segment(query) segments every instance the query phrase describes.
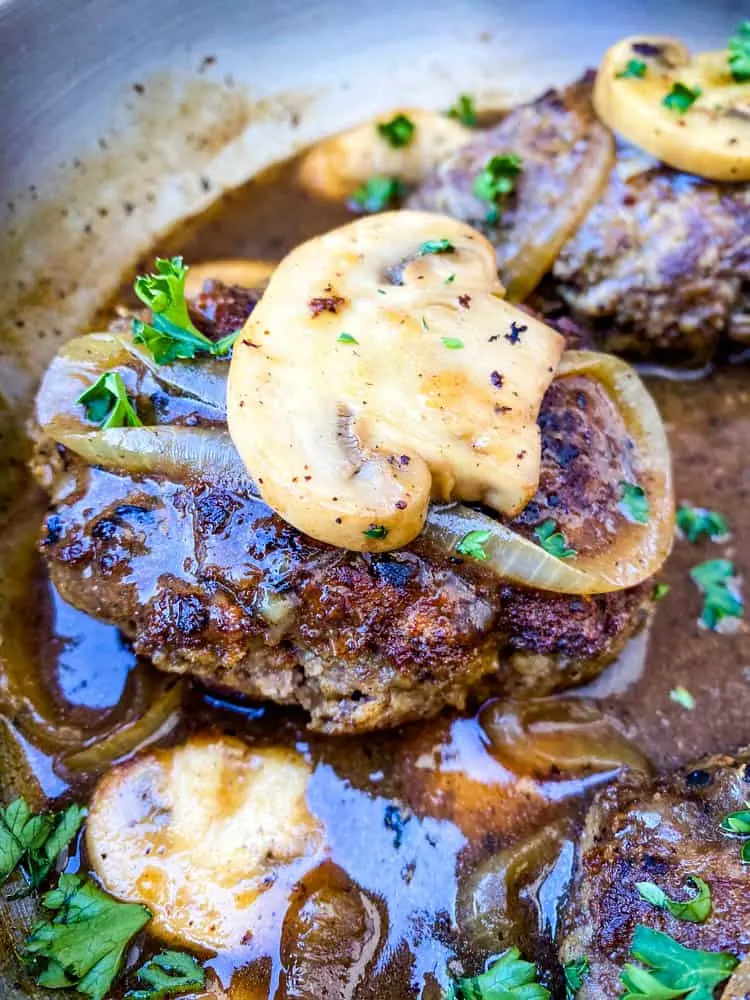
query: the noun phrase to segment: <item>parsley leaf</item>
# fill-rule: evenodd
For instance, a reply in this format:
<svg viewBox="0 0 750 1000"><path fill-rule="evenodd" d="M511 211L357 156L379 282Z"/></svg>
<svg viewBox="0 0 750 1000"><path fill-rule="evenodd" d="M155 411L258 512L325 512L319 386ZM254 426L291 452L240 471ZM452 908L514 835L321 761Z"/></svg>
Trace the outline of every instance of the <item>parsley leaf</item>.
<svg viewBox="0 0 750 1000"><path fill-rule="evenodd" d="M730 70L735 82L741 83L750 81L750 21L742 21L734 34L728 41L728 61Z"/></svg>
<svg viewBox="0 0 750 1000"><path fill-rule="evenodd" d="M441 340L442 344L447 348L452 350L461 349L464 347L464 342L460 338L448 337L442 337Z"/></svg>
<svg viewBox="0 0 750 1000"><path fill-rule="evenodd" d="M388 529L383 525L371 524L363 533L366 537L372 539L384 539L388 534Z"/></svg>
<svg viewBox="0 0 750 1000"><path fill-rule="evenodd" d="M534 530L534 534L543 549L551 555L561 559L570 558L577 554L575 549L568 547L564 536L562 532L558 530L557 522L553 519L548 519L540 525L537 525Z"/></svg>
<svg viewBox="0 0 750 1000"><path fill-rule="evenodd" d="M674 83L671 90L662 100L662 105L668 109L676 112L682 114L686 113L697 99L701 96L702 90L698 87L692 88L678 81Z"/></svg>
<svg viewBox="0 0 750 1000"><path fill-rule="evenodd" d="M661 582L654 585L651 595L651 600L654 602L659 602L669 593L671 588L669 584Z"/></svg>
<svg viewBox="0 0 750 1000"><path fill-rule="evenodd" d="M134 284L136 296L153 312L151 324L134 318L132 326L135 342L144 344L150 351L158 364L166 364L178 359L193 359L199 352L221 357L229 352L239 332L235 331L214 342L198 330L191 321L185 296L185 283L188 267L184 265L182 257L155 258L156 273L138 276Z"/></svg>
<svg viewBox="0 0 750 1000"><path fill-rule="evenodd" d="M739 961L727 952L709 952L691 949L683 946L667 935L639 924L635 930L631 948L633 956L644 965L626 964L621 973L621 980L626 989L620 1000L636 1000L646 998L653 1000L667 1000L684 997L688 1000L713 1000L715 988L729 977Z"/></svg>
<svg viewBox="0 0 750 1000"><path fill-rule="evenodd" d="M395 148L402 148L408 146L412 141L416 130L416 126L412 120L403 114L397 114L394 118L387 122L377 124L377 130L379 135L387 141L389 145Z"/></svg>
<svg viewBox="0 0 750 1000"><path fill-rule="evenodd" d="M473 185L473 191L482 200L489 204L490 208L485 219L489 223L496 223L500 216L498 203L504 200L515 189L515 179L521 171L523 166L522 158L514 153L494 155L489 159L482 170L475 179Z"/></svg>
<svg viewBox="0 0 750 1000"><path fill-rule="evenodd" d="M491 532L487 530L472 530L465 535L456 545L456 551L460 554L473 558L480 561L486 561L488 557L483 547L491 539Z"/></svg>
<svg viewBox="0 0 750 1000"><path fill-rule="evenodd" d="M446 113L447 117L456 119L466 126L473 127L477 125L478 121L474 98L470 95L463 94L458 97L455 103Z"/></svg>
<svg viewBox="0 0 750 1000"><path fill-rule="evenodd" d="M583 985L584 980L590 970L590 963L588 957L583 956L569 962L564 967L564 974L566 990L566 1000L575 1000L578 991Z"/></svg>
<svg viewBox="0 0 750 1000"><path fill-rule="evenodd" d="M619 73L615 74L617 78L643 78L647 72L647 65L643 60L635 59L630 59Z"/></svg>
<svg viewBox="0 0 750 1000"><path fill-rule="evenodd" d="M60 878L57 888L45 894L42 899L43 906L55 914L50 919L36 925L24 943L23 958L39 985L51 989L71 987L95 1000L103 1000L120 969L126 949L134 936L150 919L150 911L141 905L122 903L108 896L92 883L77 876L64 874Z"/></svg>
<svg viewBox="0 0 750 1000"><path fill-rule="evenodd" d="M442 238L435 240L428 240L421 244L417 252L417 256L422 256L438 254L451 253L455 253L455 247L447 238Z"/></svg>
<svg viewBox="0 0 750 1000"><path fill-rule="evenodd" d="M699 620L707 629L716 631L720 622L727 618L738 618L742 616L744 604L737 590L735 569L731 561L724 559L709 560L694 567L690 572L691 578L704 595L704 606Z"/></svg>
<svg viewBox="0 0 750 1000"><path fill-rule="evenodd" d="M522 960L518 948L509 948L486 972L478 976L460 979L454 982L447 995L447 1000L549 1000L551 994L546 988L536 982L536 965Z"/></svg>
<svg viewBox="0 0 750 1000"><path fill-rule="evenodd" d="M346 332L342 332L338 337L337 340L339 343L350 344L358 344L358 342L354 336Z"/></svg>
<svg viewBox="0 0 750 1000"><path fill-rule="evenodd" d="M143 426L129 397L120 372L111 371L103 374L77 398L76 402L85 406L87 419L100 425L102 429L116 428L128 426L133 427Z"/></svg>
<svg viewBox="0 0 750 1000"><path fill-rule="evenodd" d="M683 504L679 506L676 515L677 526L686 539L693 543L703 536L707 537L714 541L722 541L730 535L730 530L728 522L722 514L703 508Z"/></svg>
<svg viewBox="0 0 750 1000"><path fill-rule="evenodd" d="M670 691L670 699L684 708L692 711L695 707L695 698L688 689L680 685Z"/></svg>
<svg viewBox="0 0 750 1000"><path fill-rule="evenodd" d="M149 960L136 972L136 977L147 985L145 989L130 990L125 995L124 1000L158 1000L203 987L206 973L194 957L186 953L169 950L165 950Z"/></svg>
<svg viewBox="0 0 750 1000"><path fill-rule="evenodd" d="M621 482L620 486L622 491L620 505L621 510L629 521L644 524L648 523L650 511L649 501L645 490L637 484L628 482Z"/></svg>
<svg viewBox="0 0 750 1000"><path fill-rule="evenodd" d="M688 880L696 891L696 896L686 901L673 900L659 887L652 882L636 882L636 887L642 898L657 908L666 910L677 919L695 923L703 923L710 914L712 905L710 888L706 882L697 875L689 875Z"/></svg>
<svg viewBox="0 0 750 1000"><path fill-rule="evenodd" d="M750 807L730 813L723 818L721 822L720 827L723 831L731 835L744 839L740 855L740 859L743 864L750 864Z"/></svg>
<svg viewBox="0 0 750 1000"><path fill-rule="evenodd" d="M49 812L34 816L24 799L18 798L5 809L0 809L0 885L4 884L18 866L30 890L39 886L50 872L58 857L74 838L86 814L84 809L74 804L61 812Z"/></svg>
<svg viewBox="0 0 750 1000"><path fill-rule="evenodd" d="M404 195L405 191L403 185L397 178L381 175L373 175L352 194L352 202L363 211L370 213L375 213L396 205Z"/></svg>

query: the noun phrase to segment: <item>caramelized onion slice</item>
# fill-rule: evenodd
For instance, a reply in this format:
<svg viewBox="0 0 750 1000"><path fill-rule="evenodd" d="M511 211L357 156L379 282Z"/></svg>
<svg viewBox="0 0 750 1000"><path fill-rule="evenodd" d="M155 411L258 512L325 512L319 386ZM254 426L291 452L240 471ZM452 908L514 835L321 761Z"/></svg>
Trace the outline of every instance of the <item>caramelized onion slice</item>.
<svg viewBox="0 0 750 1000"><path fill-rule="evenodd" d="M471 531L483 531L490 535L483 547L488 560L481 564L505 580L548 591L575 594L605 593L635 586L652 576L663 564L671 548L674 532L674 503L669 449L664 428L654 401L633 369L624 362L609 355L582 351L569 351L563 357L556 376L581 375L597 380L611 396L622 415L634 445L633 461L639 484L647 493L650 509L648 524L636 524L623 520L610 545L604 551L562 560L489 516L460 505L433 507L428 515L424 536L446 555L455 555L457 544Z"/></svg>

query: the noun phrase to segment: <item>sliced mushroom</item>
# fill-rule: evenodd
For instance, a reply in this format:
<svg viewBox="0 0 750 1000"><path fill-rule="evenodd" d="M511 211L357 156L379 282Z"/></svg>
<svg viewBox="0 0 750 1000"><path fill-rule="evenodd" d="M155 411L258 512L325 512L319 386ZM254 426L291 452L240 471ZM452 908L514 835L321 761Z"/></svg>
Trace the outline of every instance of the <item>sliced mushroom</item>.
<svg viewBox="0 0 750 1000"><path fill-rule="evenodd" d="M521 511L538 486L540 457L538 410L561 357L563 339L557 332L504 301L490 242L466 223L430 213L403 211L363 218L297 247L279 266L235 345L228 385L228 418L231 437L266 502L296 528L321 541L352 550L388 550L407 544L421 532L430 499L481 501L501 512Z"/></svg>
<svg viewBox="0 0 750 1000"><path fill-rule="evenodd" d="M750 93L747 83L736 83L730 73L727 50L696 53L692 56L680 41L664 36L638 37L623 39L608 50L597 74L594 92L595 108L602 121L629 141L672 167L718 181L750 181ZM677 98L665 101L677 88Z"/></svg>
<svg viewBox="0 0 750 1000"><path fill-rule="evenodd" d="M331 200L344 200L371 177L377 175L394 177L406 183L417 183L444 158L469 140L473 130L439 113L417 109L407 109L390 112L320 142L304 155L299 166L298 181L315 196ZM411 138L405 145L393 147L377 127L400 115L405 116L415 126Z"/></svg>
<svg viewBox="0 0 750 1000"><path fill-rule="evenodd" d="M178 944L220 951L244 945L255 946L260 953L278 938L278 913L285 911L291 886L320 862L325 841L323 826L308 810L305 797L311 769L299 752L283 749L252 749L237 739L199 735L179 746L146 753L110 771L96 787L87 826L87 847L94 868L104 888L120 899L146 904L154 915L150 928L155 934Z"/></svg>
<svg viewBox="0 0 750 1000"><path fill-rule="evenodd" d="M276 265L268 261L253 259L217 259L189 266L185 282L185 295L190 299L198 297L206 280L219 281L227 285L250 289L264 288Z"/></svg>

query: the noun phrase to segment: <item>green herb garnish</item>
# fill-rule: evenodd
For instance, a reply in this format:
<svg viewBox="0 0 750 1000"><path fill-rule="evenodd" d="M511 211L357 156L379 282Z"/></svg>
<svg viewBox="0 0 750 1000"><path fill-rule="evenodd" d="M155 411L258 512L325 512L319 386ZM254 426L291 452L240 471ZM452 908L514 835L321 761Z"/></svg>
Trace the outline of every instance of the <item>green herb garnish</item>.
<svg viewBox="0 0 750 1000"><path fill-rule="evenodd" d="M743 602L736 588L736 574L733 564L727 559L709 560L694 567L690 572L691 578L704 595L704 606L699 620L708 630L716 630L720 622L727 618L740 618L743 613Z"/></svg>
<svg viewBox="0 0 750 1000"><path fill-rule="evenodd" d="M567 962L564 967L564 974L566 990L566 995L565 1000L575 1000L578 990L582 988L584 980L590 971L590 964L589 960L586 956L582 956L577 959Z"/></svg>
<svg viewBox="0 0 750 1000"><path fill-rule="evenodd" d="M378 134L383 138L394 148L402 148L407 146L412 142L416 128L414 122L405 115L401 113L395 116L390 121L383 123L378 123L377 128Z"/></svg>
<svg viewBox="0 0 750 1000"><path fill-rule="evenodd" d="M676 525L687 540L694 543L700 538L705 536L714 541L721 541L728 537L730 533L729 525L725 517L721 514L704 508L681 505L676 512Z"/></svg>
<svg viewBox="0 0 750 1000"><path fill-rule="evenodd" d="M518 948L510 948L482 975L456 980L449 989L446 1000L549 1000L551 993L536 981L536 966L522 959Z"/></svg>
<svg viewBox="0 0 750 1000"><path fill-rule="evenodd" d="M676 112L682 114L686 113L695 102L702 94L702 90L698 87L692 88L680 82L675 82L672 87L671 91L663 98L662 105L668 109Z"/></svg>
<svg viewBox="0 0 750 1000"><path fill-rule="evenodd" d="M477 125L478 120L476 111L474 98L471 95L459 95L454 105L445 113L448 117L456 119L466 126L473 127Z"/></svg>
<svg viewBox="0 0 750 1000"><path fill-rule="evenodd" d="M352 194L352 201L365 212L376 213L398 204L405 192L402 184L397 178L381 175L373 175Z"/></svg>
<svg viewBox="0 0 750 1000"><path fill-rule="evenodd" d="M630 59L619 73L615 74L617 78L644 78L647 72L647 65L643 60L635 59Z"/></svg>
<svg viewBox="0 0 750 1000"><path fill-rule="evenodd" d="M574 557L577 553L575 549L568 547L567 543L555 520L550 518L534 528L534 534L543 549L549 554L561 559Z"/></svg>
<svg viewBox="0 0 750 1000"><path fill-rule="evenodd" d="M632 955L643 965L626 964L620 976L625 990L620 1000L669 1000L683 997L687 1000L714 1000L715 988L730 977L739 960L729 953L694 950L683 946L668 935L639 924L635 930L631 947Z"/></svg>
<svg viewBox="0 0 750 1000"><path fill-rule="evenodd" d="M417 252L417 256L436 255L455 252L455 247L447 238L442 238L435 240L429 240L422 243Z"/></svg>
<svg viewBox="0 0 750 1000"><path fill-rule="evenodd" d="M378 525L372 524L363 533L367 538L374 539L382 539L386 537L388 533L388 529L383 525Z"/></svg>
<svg viewBox="0 0 750 1000"><path fill-rule="evenodd" d="M679 685L670 691L670 699L674 702L680 705L687 710L693 710L695 707L695 698L688 689L683 686Z"/></svg>
<svg viewBox="0 0 750 1000"><path fill-rule="evenodd" d="M103 374L77 398L76 402L85 406L87 419L100 425L102 429L118 428L127 426L134 427L143 426L129 397L125 385L119 372L111 371Z"/></svg>
<svg viewBox="0 0 750 1000"><path fill-rule="evenodd" d="M644 489L637 484L628 482L620 482L621 491L620 509L629 521L644 524L648 523L650 510L648 498Z"/></svg>
<svg viewBox="0 0 750 1000"><path fill-rule="evenodd" d="M654 585L651 595L651 600L654 602L658 602L668 595L671 588L669 584L661 582Z"/></svg>
<svg viewBox="0 0 750 1000"><path fill-rule="evenodd" d="M125 1000L159 1000L202 988L205 983L205 972L194 957L183 952L167 950L156 955L136 971L136 978L145 984L145 988L130 990L125 995Z"/></svg>
<svg viewBox="0 0 750 1000"><path fill-rule="evenodd" d="M188 269L180 256L169 259L155 258L156 273L138 276L134 285L135 294L153 313L150 324L135 318L132 325L135 342L145 344L158 364L166 364L178 359L193 359L199 352L221 357L230 351L239 332L235 331L214 342L198 330L190 319L185 292L185 282Z"/></svg>
<svg viewBox="0 0 750 1000"><path fill-rule="evenodd" d="M487 223L494 223L498 221L500 212L498 203L503 201L514 190L516 178L521 171L523 166L522 158L514 153L494 155L488 160L483 169L475 179L473 185L473 191L482 200L490 205L486 218Z"/></svg>
<svg viewBox="0 0 750 1000"><path fill-rule="evenodd" d="M730 813L723 818L720 824L720 828L725 832L737 837L744 839L740 855L740 859L743 864L750 864L750 805L747 808Z"/></svg>
<svg viewBox="0 0 750 1000"><path fill-rule="evenodd" d="M339 343L350 344L358 344L358 341L350 333L343 332L338 336L337 340Z"/></svg>
<svg viewBox="0 0 750 1000"><path fill-rule="evenodd" d="M449 337L445 337L441 338L442 345L447 348L452 350L464 348L464 343L461 339L457 338Z"/></svg>
<svg viewBox="0 0 750 1000"><path fill-rule="evenodd" d="M36 925L24 943L23 958L39 986L52 989L71 988L96 1000L103 1000L121 967L124 955L132 938L149 921L151 914L147 908L138 904L122 903L105 894L92 883L74 875L62 874L56 888L42 896L43 907L55 913L50 919Z"/></svg>
<svg viewBox="0 0 750 1000"><path fill-rule="evenodd" d="M480 561L486 561L488 557L483 547L491 539L491 532L487 530L472 530L462 537L456 546L456 551L460 554L473 558Z"/></svg>
<svg viewBox="0 0 750 1000"><path fill-rule="evenodd" d="M750 21L742 21L734 34L728 41L728 62L731 73L735 82L743 83L750 81Z"/></svg>
<svg viewBox="0 0 750 1000"><path fill-rule="evenodd" d="M444 284L452 284L455 280L456 276L454 272L453 274L451 274L445 279Z"/></svg>
<svg viewBox="0 0 750 1000"><path fill-rule="evenodd" d="M28 885L28 891L39 886L50 872L58 857L71 842L78 831L86 813L84 809L74 804L60 812L50 812L34 815L24 799L18 798L4 809L0 809L0 885L4 884L17 867Z"/></svg>
<svg viewBox="0 0 750 1000"><path fill-rule="evenodd" d="M686 901L672 900L662 889L652 882L636 882L636 887L641 897L654 906L660 909L666 910L677 919L695 923L703 923L710 914L712 905L710 888L706 882L697 875L688 875L688 880L696 891L696 895Z"/></svg>

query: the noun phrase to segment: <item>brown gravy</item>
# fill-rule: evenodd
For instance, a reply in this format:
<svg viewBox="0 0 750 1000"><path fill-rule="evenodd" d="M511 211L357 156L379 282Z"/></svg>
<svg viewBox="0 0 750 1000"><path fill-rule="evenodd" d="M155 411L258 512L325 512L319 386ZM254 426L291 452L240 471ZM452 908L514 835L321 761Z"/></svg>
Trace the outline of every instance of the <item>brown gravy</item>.
<svg viewBox="0 0 750 1000"><path fill-rule="evenodd" d="M230 704L195 686L186 694L179 721L163 738L168 742L208 725L260 743L271 740L296 745L314 764L310 803L332 833L331 861L369 895L381 916L380 951L356 997L439 997L452 971L477 971L493 953L492 934L467 932L466 880L526 836L557 828L557 861L542 846L536 879L507 905L528 957L544 958L543 935L554 930L556 904L564 893L571 866L573 824L589 789L614 771L552 775L531 770L519 776L492 744L477 715L449 715L395 732L354 739L310 738L300 718L269 707ZM672 589L659 605L651 631L634 639L625 655L582 694L598 701L605 712L660 769L750 742L750 642L745 632L722 636L697 627L702 599L688 577L690 567L710 557L729 556L744 575L750 571L750 465L745 454L750 435L750 386L746 370L726 367L702 382L650 381L667 423L673 450L677 498L723 512L733 533L727 544L677 542L662 577ZM33 699L49 725L78 729L82 746L147 700L155 669L137 660L112 627L90 620L62 602L49 585L34 544L45 501L20 472L18 460L0 545L0 704L5 714L0 743L4 798L23 792L37 807L67 797L86 797L98 775L96 768L73 774L50 748L24 694ZM315 202L293 184L294 163L278 167L223 197L214 208L163 239L155 251L162 255L181 253L189 263L233 255L278 260L299 241L348 220L347 209ZM309 996L284 990L290 951L280 937L277 952L247 967L248 953L225 956L207 962L232 997ZM19 943L32 915L27 905L7 908L0 976L10 995L26 996L8 957L8 940ZM692 712L671 699L670 693L678 684L690 690L697 704ZM529 900L536 900L541 916L537 929L527 920ZM77 854L68 870L87 862ZM2 675L14 678L14 697ZM16 437L8 458L19 452Z"/></svg>

